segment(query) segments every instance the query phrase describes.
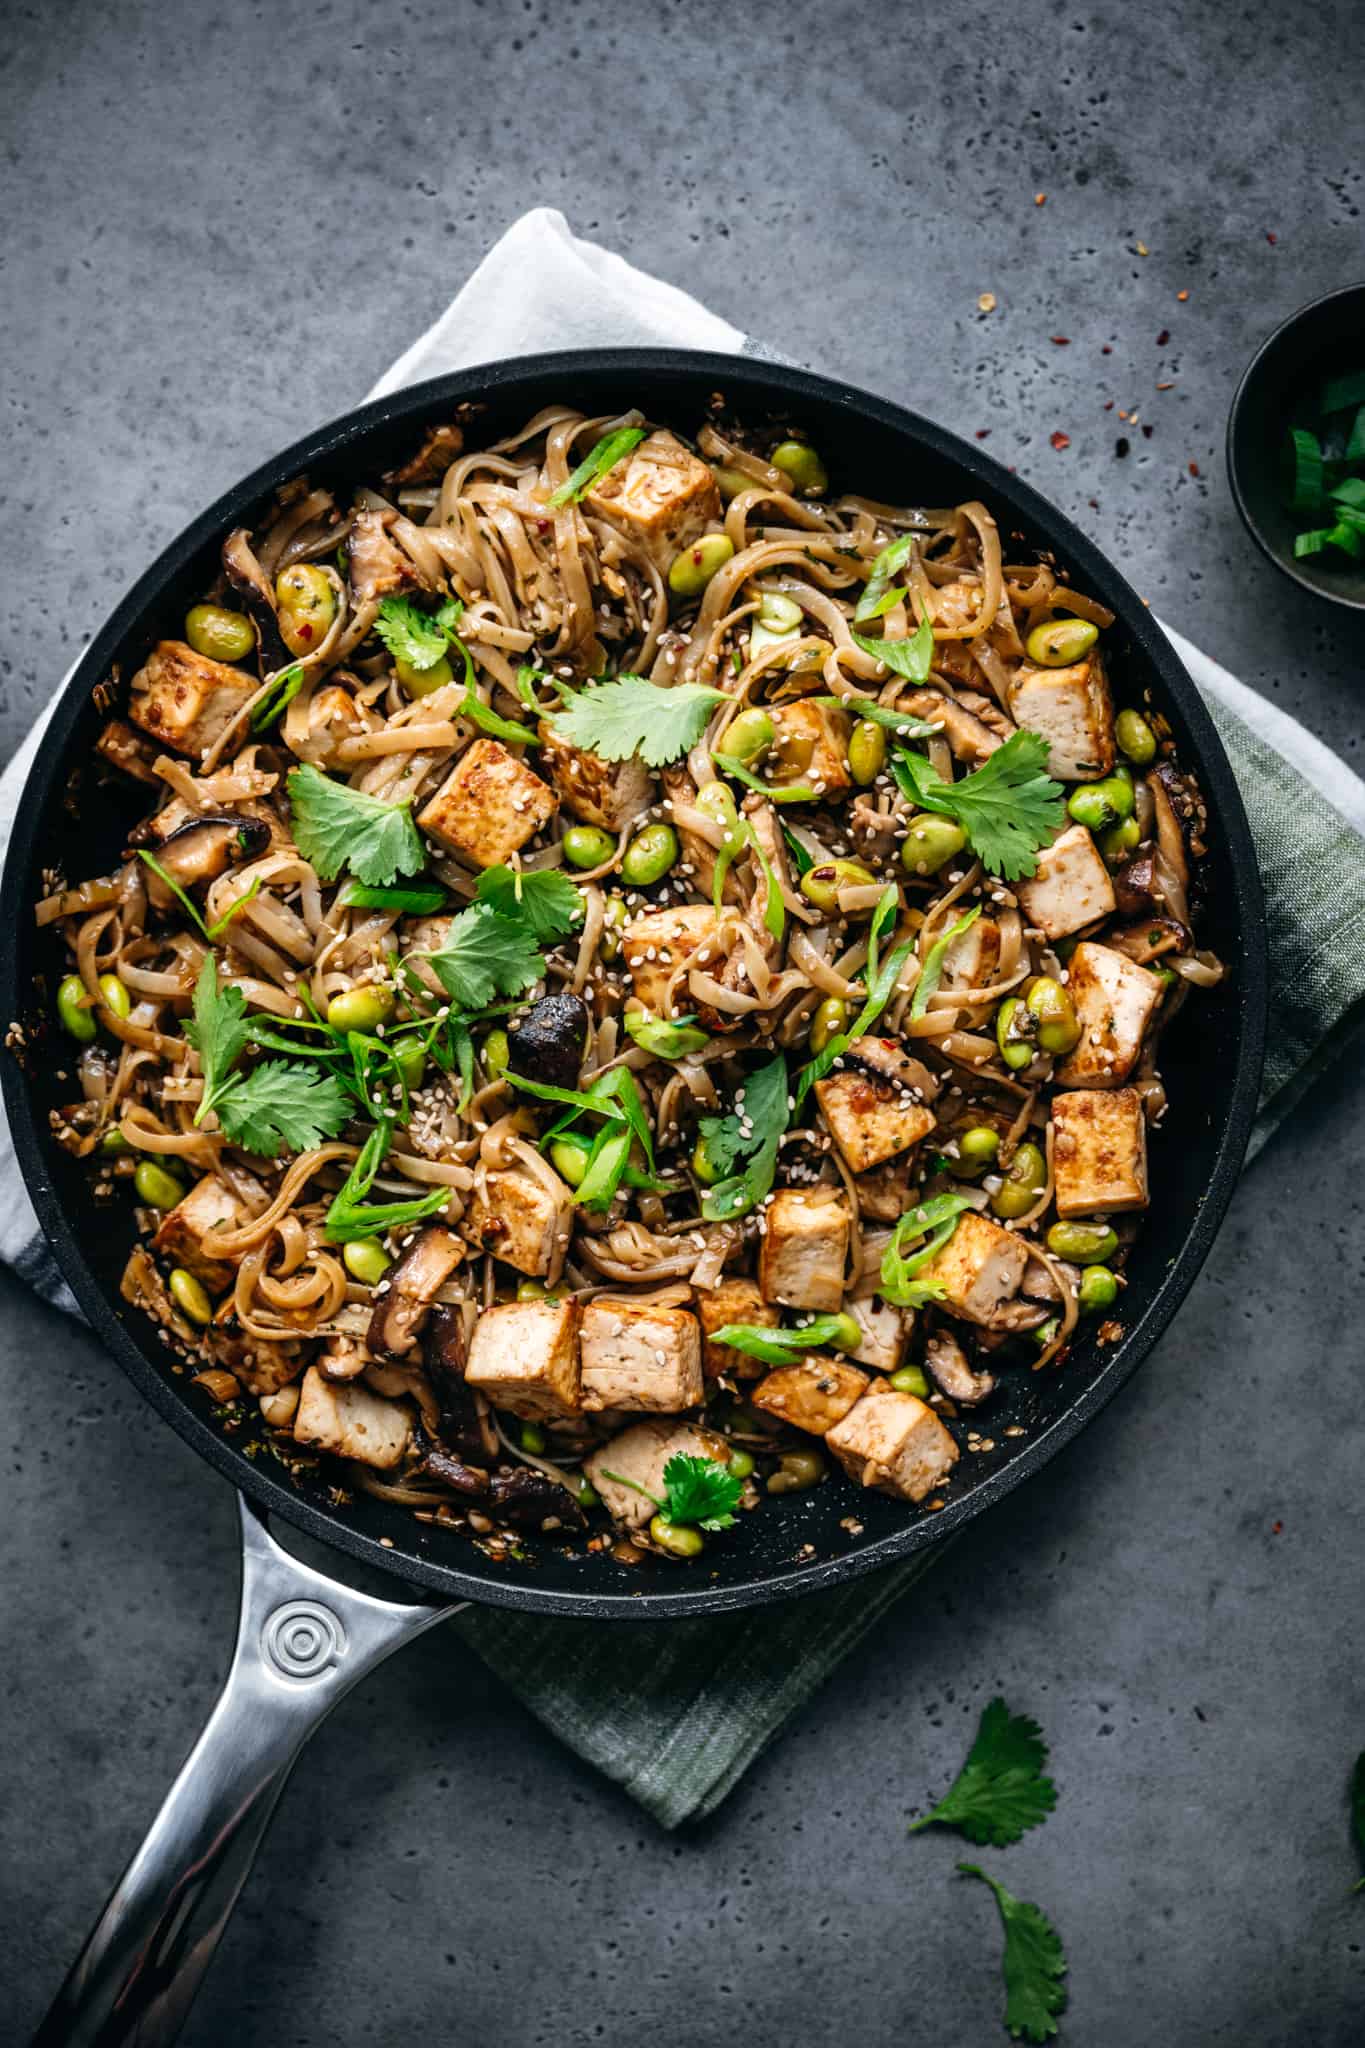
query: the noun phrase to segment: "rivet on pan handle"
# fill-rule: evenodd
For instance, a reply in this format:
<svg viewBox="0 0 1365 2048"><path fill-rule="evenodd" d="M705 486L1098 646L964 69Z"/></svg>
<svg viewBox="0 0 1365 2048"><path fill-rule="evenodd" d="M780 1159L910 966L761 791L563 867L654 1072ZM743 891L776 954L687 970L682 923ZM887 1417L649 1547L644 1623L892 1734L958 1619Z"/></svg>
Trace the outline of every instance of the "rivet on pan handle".
<svg viewBox="0 0 1365 2048"><path fill-rule="evenodd" d="M389 1654L458 1609L378 1600L313 1570L277 1545L257 1511L241 1497L242 1585L237 1640L226 1683L199 1738L34 2039L35 2048L156 2047L175 2041L248 1875L282 1788L304 1743L342 1697Z"/></svg>

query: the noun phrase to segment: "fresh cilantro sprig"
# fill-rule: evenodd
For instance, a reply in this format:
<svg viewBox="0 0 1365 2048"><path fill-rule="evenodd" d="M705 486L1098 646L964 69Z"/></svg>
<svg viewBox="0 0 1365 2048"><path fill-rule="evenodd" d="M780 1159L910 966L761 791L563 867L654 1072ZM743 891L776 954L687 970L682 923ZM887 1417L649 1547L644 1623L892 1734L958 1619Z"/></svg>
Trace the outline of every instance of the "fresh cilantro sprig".
<svg viewBox="0 0 1365 2048"><path fill-rule="evenodd" d="M702 684L659 685L639 676L624 674L578 691L561 688L565 707L554 715L551 729L556 738L609 762L639 758L652 768L661 767L685 754L701 737L717 705L726 701L725 693Z"/></svg>
<svg viewBox="0 0 1365 2048"><path fill-rule="evenodd" d="M466 1012L482 1009L497 996L515 997L540 980L545 965L534 932L524 919L505 917L481 900L455 916L440 947L422 954L455 1007Z"/></svg>
<svg viewBox="0 0 1365 2048"><path fill-rule="evenodd" d="M1056 1788L1044 1772L1048 1753L1037 1723L1028 1716L1011 1714L1002 1698L995 1698L984 1708L975 1740L960 1773L941 1801L909 1827L912 1834L932 1825L953 1826L979 1846L1005 1847L1019 1841L1027 1830L1043 1822L1056 1805Z"/></svg>
<svg viewBox="0 0 1365 2048"><path fill-rule="evenodd" d="M747 1324L726 1324L712 1333L712 1340L772 1365L781 1366L813 1349L831 1344L844 1333L847 1319L843 1314L817 1314L799 1328L785 1328Z"/></svg>
<svg viewBox="0 0 1365 2048"><path fill-rule="evenodd" d="M986 1883L994 1895L1005 1934L1002 1968L1007 1997L1003 2021L1013 2039L1041 2045L1058 2034L1056 2016L1066 2009L1068 1995L1062 1981L1068 1970L1060 1937L1037 1905L1017 1898L998 1881L974 1864L962 1863L957 1866L960 1873Z"/></svg>
<svg viewBox="0 0 1365 2048"><path fill-rule="evenodd" d="M424 863L423 849L408 803L387 802L334 780L310 764L295 767L287 777L293 832L297 847L324 880L333 880L345 866L363 884L390 886L399 874L411 875L420 872Z"/></svg>
<svg viewBox="0 0 1365 2048"><path fill-rule="evenodd" d="M593 484L635 448L646 437L644 428L630 427L616 429L599 440L585 458L548 500L549 508L557 510L568 504L577 502Z"/></svg>
<svg viewBox="0 0 1365 2048"><path fill-rule="evenodd" d="M926 617L909 637L891 640L873 637L854 632L851 637L860 649L880 660L895 673L912 682L922 685L927 679L931 670L935 645L932 622Z"/></svg>
<svg viewBox="0 0 1365 2048"><path fill-rule="evenodd" d="M960 917L933 943L922 965L920 975L914 989L908 1015L911 1022L916 1021L925 1014L930 998L938 990L947 953L952 944L974 924L982 914L981 906L977 905Z"/></svg>
<svg viewBox="0 0 1365 2048"><path fill-rule="evenodd" d="M604 1469L604 1476L649 1499L667 1520L716 1532L735 1525L734 1509L742 1495L744 1481L716 1460L688 1453L676 1453L666 1462L663 1475L665 1492L662 1498L621 1474Z"/></svg>
<svg viewBox="0 0 1365 2048"><path fill-rule="evenodd" d="M702 1216L711 1221L728 1220L752 1211L771 1190L782 1139L789 1121L789 1089L785 1060L780 1053L747 1076L732 1113L699 1119L699 1131L711 1169L722 1177L702 1193Z"/></svg>
<svg viewBox="0 0 1365 2048"><path fill-rule="evenodd" d="M582 902L576 885L560 870L516 871L504 865L485 869L478 878L476 899L509 921L524 923L538 942L547 943L566 937L583 918Z"/></svg>
<svg viewBox="0 0 1365 2048"><path fill-rule="evenodd" d="M961 1213L974 1205L962 1195L947 1193L933 1197L902 1215L897 1223L881 1260L879 1293L894 1306L918 1308L943 1297L943 1288L936 1282L915 1278L952 1236Z"/></svg>
<svg viewBox="0 0 1365 2048"><path fill-rule="evenodd" d="M947 783L925 757L900 749L894 758L891 770L904 795L924 809L953 818L963 829L974 852L988 871L1011 881L1035 874L1037 850L1048 844L1064 821L1064 788L1047 775L1048 742L1036 732L1017 731L977 769L957 782Z"/></svg>
<svg viewBox="0 0 1365 2048"><path fill-rule="evenodd" d="M420 672L436 667L447 654L464 609L459 598L448 597L435 612L425 612L408 597L388 596L381 599L373 628L390 654L411 669Z"/></svg>
<svg viewBox="0 0 1365 2048"><path fill-rule="evenodd" d="M245 996L234 986L219 987L215 955L207 953L200 971L193 999L193 1019L184 1026L186 1038L199 1054L204 1086L194 1120L197 1126L212 1112L228 1140L259 1156L275 1157L281 1150L305 1152L338 1132L353 1112L348 1093L333 1074L283 1060L266 1060L246 1075L236 1065L255 1038L255 1027L247 1020Z"/></svg>

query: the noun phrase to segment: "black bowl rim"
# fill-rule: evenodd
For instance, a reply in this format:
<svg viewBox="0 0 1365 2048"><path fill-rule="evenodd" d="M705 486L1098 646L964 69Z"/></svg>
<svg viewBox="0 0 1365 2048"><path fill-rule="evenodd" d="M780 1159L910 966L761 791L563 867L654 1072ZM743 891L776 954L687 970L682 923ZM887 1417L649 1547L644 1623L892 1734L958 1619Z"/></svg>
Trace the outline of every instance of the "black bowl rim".
<svg viewBox="0 0 1365 2048"><path fill-rule="evenodd" d="M1246 530L1266 558L1284 575L1310 595L1348 610L1365 610L1365 589L1358 594L1343 590L1328 589L1305 573L1291 557L1287 557L1274 546L1252 511L1244 490L1238 447L1242 416L1258 373L1296 328L1338 301L1359 298L1365 307L1365 282L1336 288L1304 304L1285 318L1259 345L1238 382L1229 412L1226 434L1225 458L1232 497Z"/></svg>
<svg viewBox="0 0 1365 2048"><path fill-rule="evenodd" d="M735 1584L626 1594L559 1591L387 1550L378 1541L304 1499L239 1453L168 1384L128 1333L87 1264L45 1168L48 1133L37 1128L22 1070L14 1058L0 1063L15 1151L38 1218L80 1308L134 1384L189 1445L262 1509L362 1563L452 1599L550 1615L644 1621L734 1610L812 1594L897 1562L942 1541L1039 1472L1125 1385L1170 1322L1208 1254L1236 1184L1255 1113L1263 1061L1268 986L1261 879L1241 796L1209 713L1151 612L1102 553L1038 492L973 445L915 413L834 378L754 358L699 351L611 348L544 353L465 369L375 399L325 424L259 466L193 520L128 591L81 657L58 700L20 802L0 888L0 999L8 1016L20 1015L19 930L30 913L30 878L41 791L64 754L88 693L102 680L116 649L183 562L276 488L379 425L425 416L553 372L566 382L595 373L670 373L694 392L762 386L767 405L776 384L788 399L834 406L913 439L975 480L984 496L1035 526L1111 607L1185 719L1197 771L1227 844L1241 956L1236 965L1240 1062L1215 1164L1180 1252L1170 1263L1145 1311L1086 1390L999 1472L989 1474L938 1513L907 1520L903 1528L837 1558L790 1566Z"/></svg>

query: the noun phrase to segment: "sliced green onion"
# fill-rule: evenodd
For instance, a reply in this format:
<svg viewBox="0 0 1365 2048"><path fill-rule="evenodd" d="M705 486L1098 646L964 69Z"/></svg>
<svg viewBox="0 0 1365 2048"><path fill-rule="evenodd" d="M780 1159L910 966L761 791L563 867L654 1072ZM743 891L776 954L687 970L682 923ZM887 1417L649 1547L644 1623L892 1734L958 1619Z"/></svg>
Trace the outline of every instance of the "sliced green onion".
<svg viewBox="0 0 1365 2048"><path fill-rule="evenodd" d="M1320 401L1321 411L1329 414L1365 405L1365 370L1359 370L1328 381L1324 384Z"/></svg>
<svg viewBox="0 0 1365 2048"><path fill-rule="evenodd" d="M1345 460L1349 462L1365 462L1365 406L1362 406L1356 414L1345 452Z"/></svg>
<svg viewBox="0 0 1365 2048"><path fill-rule="evenodd" d="M589 487L612 468L645 438L644 428L620 428L601 439L561 486L548 499L549 508L556 510L579 499Z"/></svg>
<svg viewBox="0 0 1365 2048"><path fill-rule="evenodd" d="M338 899L338 907L393 909L403 914L422 916L440 911L448 902L447 891L436 885L408 888L365 885L353 880L345 885Z"/></svg>
<svg viewBox="0 0 1365 2048"><path fill-rule="evenodd" d="M1319 510L1323 497L1323 462L1321 446L1317 436L1306 428L1290 428L1288 449L1290 482L1288 494L1290 509L1301 517L1307 517Z"/></svg>
<svg viewBox="0 0 1365 2048"><path fill-rule="evenodd" d="M301 665L293 664L278 675L271 687L258 703L250 716L250 727L253 732L260 732L275 722L284 712L302 687L305 673Z"/></svg>
<svg viewBox="0 0 1365 2048"><path fill-rule="evenodd" d="M1354 477L1347 477L1332 488L1331 496L1339 505L1365 511L1365 479Z"/></svg>

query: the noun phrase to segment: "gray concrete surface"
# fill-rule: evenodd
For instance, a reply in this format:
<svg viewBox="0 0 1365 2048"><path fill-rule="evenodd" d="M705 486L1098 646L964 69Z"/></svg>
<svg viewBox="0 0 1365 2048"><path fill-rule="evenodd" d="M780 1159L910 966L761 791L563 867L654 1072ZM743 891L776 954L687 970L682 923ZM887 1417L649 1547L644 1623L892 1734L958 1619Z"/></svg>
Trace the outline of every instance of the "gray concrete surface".
<svg viewBox="0 0 1365 2048"><path fill-rule="evenodd" d="M69 3L5 8L2 66L5 466L0 738L6 753L113 599L192 512L257 458L352 400L443 304L500 228L538 201L782 345L974 432L1077 516L1173 622L1355 759L1365 721L1359 629L1273 580L1236 523L1220 463L1234 379L1258 337L1298 303L1362 273L1359 10L1341 0L1293 16L1270 2L930 9L677 6L263 7ZM429 1637L353 1695L303 1760L188 2037L195 2045L482 2040L511 2044L974 2043L999 2039L998 1938L987 1896L952 1879L956 1842L903 1836L903 1818L956 1769L980 1706L997 1690L1044 1722L1062 1795L1055 1818L991 1865L1056 1918L1072 1964L1064 2039L1089 2048L1341 2048L1362 2038L1365 1898L1354 1899L1344 1783L1365 1735L1358 1636L1365 1501L1360 1482L1361 1077L1354 1061L1328 1081L1247 1179L1204 1277L1140 1381L1045 1477L973 1532L699 1832L669 1840L554 1745L482 1670ZM0 1277L6 1767L0 1775L0 2035L18 2041L38 2015L199 1725L225 1665L235 1578L230 1498L133 1396L95 1346Z"/></svg>

